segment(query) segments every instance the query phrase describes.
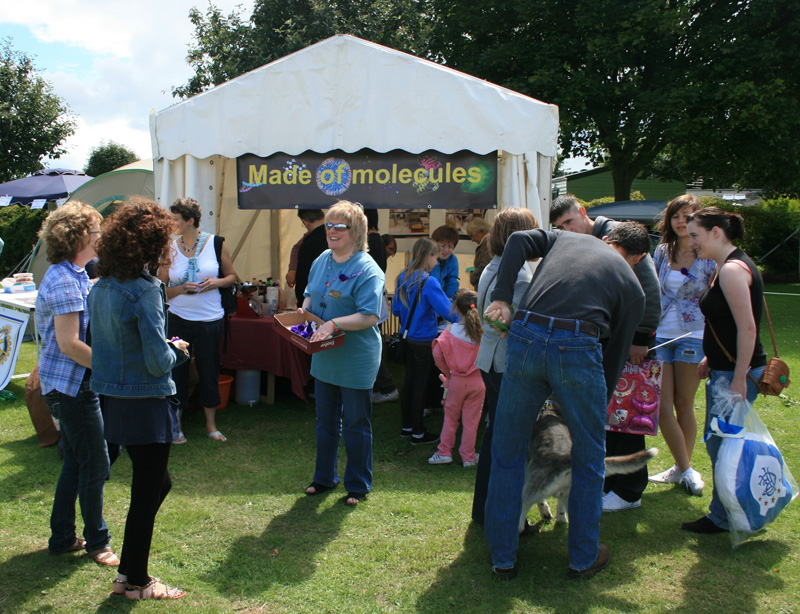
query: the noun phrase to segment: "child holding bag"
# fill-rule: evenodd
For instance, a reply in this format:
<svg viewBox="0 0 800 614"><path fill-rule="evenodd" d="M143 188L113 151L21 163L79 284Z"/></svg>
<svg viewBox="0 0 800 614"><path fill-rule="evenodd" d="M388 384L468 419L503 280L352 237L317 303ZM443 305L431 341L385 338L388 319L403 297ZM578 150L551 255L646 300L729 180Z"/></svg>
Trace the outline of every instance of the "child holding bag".
<svg viewBox="0 0 800 614"><path fill-rule="evenodd" d="M475 452L475 443L485 395L485 386L479 370L475 364L483 329L476 307L477 295L474 291L462 289L456 293L453 303L454 309L461 318L460 322L450 325L433 343L433 355L436 366L444 373L440 377L447 392L444 407L445 416L437 452L428 459L429 464L448 464L452 462L452 454L460 418L463 425L463 429L459 453L464 467L477 466L478 456Z"/></svg>

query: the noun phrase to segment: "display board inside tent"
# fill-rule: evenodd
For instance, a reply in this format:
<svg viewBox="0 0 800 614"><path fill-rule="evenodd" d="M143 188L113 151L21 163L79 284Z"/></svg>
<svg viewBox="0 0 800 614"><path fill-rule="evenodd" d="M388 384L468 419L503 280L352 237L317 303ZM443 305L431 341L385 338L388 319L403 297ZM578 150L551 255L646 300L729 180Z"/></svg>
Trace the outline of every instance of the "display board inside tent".
<svg viewBox="0 0 800 614"><path fill-rule="evenodd" d="M295 156L279 153L266 157L248 154L237 157L238 209L324 208L342 198L373 208L410 209L432 208L437 209L485 209L497 207L497 152L481 155L466 151L447 154L432 150L414 154L398 149L382 153L365 148L353 153L336 150L323 153L308 151Z"/></svg>

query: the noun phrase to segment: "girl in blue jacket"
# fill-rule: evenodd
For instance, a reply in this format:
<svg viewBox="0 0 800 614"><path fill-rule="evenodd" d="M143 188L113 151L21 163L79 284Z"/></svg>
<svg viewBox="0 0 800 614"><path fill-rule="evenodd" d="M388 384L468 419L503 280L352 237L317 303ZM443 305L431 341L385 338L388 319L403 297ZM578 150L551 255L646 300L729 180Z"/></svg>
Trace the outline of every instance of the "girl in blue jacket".
<svg viewBox="0 0 800 614"><path fill-rule="evenodd" d="M438 280L430 275L431 269L437 264L440 251L438 244L427 238L420 238L413 246L411 263L398 275L392 308L394 314L400 318L401 330L408 328L404 383L401 395L402 427L401 436L410 437L413 445L438 442L439 436L425 431L423 423L423 408L426 385L434 365L431 344L438 334L437 315L455 323L459 320L458 315L451 311L451 302L445 294ZM411 310L414 309L413 319L409 321Z"/></svg>

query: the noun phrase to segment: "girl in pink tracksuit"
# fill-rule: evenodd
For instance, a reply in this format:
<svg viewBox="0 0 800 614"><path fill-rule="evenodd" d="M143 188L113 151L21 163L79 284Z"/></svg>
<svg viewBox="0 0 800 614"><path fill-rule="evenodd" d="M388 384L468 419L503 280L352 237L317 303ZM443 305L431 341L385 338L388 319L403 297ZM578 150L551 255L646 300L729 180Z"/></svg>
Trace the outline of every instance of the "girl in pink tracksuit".
<svg viewBox="0 0 800 614"><path fill-rule="evenodd" d="M454 310L460 315L461 321L451 325L433 342L433 353L435 364L442 373L440 377L447 392L444 407L445 416L437 452L427 461L431 464L448 464L452 462L452 455L460 418L463 425L463 429L459 453L464 467L477 465L478 456L475 452L475 444L485 396L485 385L475 362L483 329L475 305L478 296L472 290L459 290L456 294L453 303Z"/></svg>

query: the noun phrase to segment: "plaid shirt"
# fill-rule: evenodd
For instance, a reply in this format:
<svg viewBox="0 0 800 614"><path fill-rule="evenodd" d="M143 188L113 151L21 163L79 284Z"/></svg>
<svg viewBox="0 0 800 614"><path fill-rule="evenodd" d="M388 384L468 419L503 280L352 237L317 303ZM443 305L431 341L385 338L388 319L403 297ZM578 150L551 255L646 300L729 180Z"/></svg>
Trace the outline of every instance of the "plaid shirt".
<svg viewBox="0 0 800 614"><path fill-rule="evenodd" d="M61 352L56 339L54 323L54 316L75 313L79 314L79 339L86 342L86 333L89 321L89 314L87 306L87 297L92 285L84 269L78 267L67 261L50 266L41 282L36 303L36 325L43 344L39 364L39 374L42 395L54 390L70 396L77 396L86 369Z"/></svg>

